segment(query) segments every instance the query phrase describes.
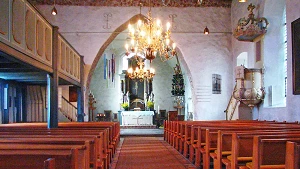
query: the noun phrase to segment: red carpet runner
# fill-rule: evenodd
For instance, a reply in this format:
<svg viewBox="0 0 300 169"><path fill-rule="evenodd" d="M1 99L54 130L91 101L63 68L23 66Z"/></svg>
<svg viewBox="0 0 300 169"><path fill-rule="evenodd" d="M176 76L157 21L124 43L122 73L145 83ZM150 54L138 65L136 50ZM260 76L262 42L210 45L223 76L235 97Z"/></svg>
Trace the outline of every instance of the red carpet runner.
<svg viewBox="0 0 300 169"><path fill-rule="evenodd" d="M160 137L125 137L119 151L116 155L115 159L117 159L112 165L112 169L194 169L195 167L179 153L172 147L168 144Z"/></svg>

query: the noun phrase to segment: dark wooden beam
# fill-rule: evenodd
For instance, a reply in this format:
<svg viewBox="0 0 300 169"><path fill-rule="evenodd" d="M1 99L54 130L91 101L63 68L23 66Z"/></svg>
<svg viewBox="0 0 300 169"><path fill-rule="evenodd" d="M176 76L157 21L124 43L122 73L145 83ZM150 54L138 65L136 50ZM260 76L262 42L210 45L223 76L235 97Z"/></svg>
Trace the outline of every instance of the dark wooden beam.
<svg viewBox="0 0 300 169"><path fill-rule="evenodd" d="M77 88L77 115L78 113L77 121L82 122L84 121L84 97L83 93L84 93L83 89L84 83L84 67L83 62L84 64L83 57L84 56L81 56L80 69L80 87Z"/></svg>
<svg viewBox="0 0 300 169"><path fill-rule="evenodd" d="M52 50L53 52L52 61L52 65L53 73L47 75L47 79L48 105L47 113L48 119L47 117L48 128L57 128L58 126L58 81L59 83L58 69L58 27L54 26L53 28L53 32L52 36L53 42Z"/></svg>

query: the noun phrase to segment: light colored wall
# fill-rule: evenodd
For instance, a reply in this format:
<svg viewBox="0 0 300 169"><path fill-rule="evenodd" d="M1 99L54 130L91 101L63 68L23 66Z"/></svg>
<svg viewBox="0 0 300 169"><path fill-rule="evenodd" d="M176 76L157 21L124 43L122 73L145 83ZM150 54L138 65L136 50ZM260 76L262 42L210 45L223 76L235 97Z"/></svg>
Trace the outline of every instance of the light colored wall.
<svg viewBox="0 0 300 169"><path fill-rule="evenodd" d="M300 4L298 0L286 0L287 22L287 27L288 37L287 41L288 49L287 47L288 57L288 82L287 101L287 112L283 114L283 113L278 112L278 115L280 115L286 119L287 121L291 121L300 120L300 115L299 111L300 107L300 96L298 95L293 95L292 92L292 45L291 26L291 22L292 22L300 17ZM271 112L267 114L269 114L269 117L271 117Z"/></svg>
<svg viewBox="0 0 300 169"><path fill-rule="evenodd" d="M279 86L283 79L282 74L282 68L283 60L281 57L283 51L282 44L283 46L282 31L283 24L282 19L282 13L286 4L287 18L287 28L288 42L287 40L288 52L287 56L288 62L288 72L287 93L286 106L283 105L279 107L272 107L268 106L268 98L266 98L262 104L258 108L254 108L253 113L253 119L284 121L282 120L292 121L299 120L300 118L299 112L300 104L299 105L300 97L292 94L292 57L291 24L292 21L300 17L300 12L299 10L300 4L298 0L278 0L274 1L270 0L250 0L246 3L238 3L237 0L233 0L231 12L232 20L232 31L237 24L238 19L242 17L247 17L248 14L247 7L251 2L259 8L254 10L255 17L266 17L270 23L268 30L263 40L262 45L263 50L262 55L263 65L265 68L264 82L266 90L266 97L269 95L268 86L272 85ZM232 48L234 61L238 55L243 52L247 52L249 60L248 64L250 68L260 68L256 67L262 64L255 64L255 43L247 42L240 42L233 38L232 39ZM277 92L282 92L278 90Z"/></svg>
<svg viewBox="0 0 300 169"><path fill-rule="evenodd" d="M158 17L164 22L169 19L169 14L176 14L175 22L172 26L176 26L176 30L172 30L171 39L177 43L177 47L181 52L180 59L183 69L187 70L185 79L187 79L190 83L191 94L189 104L189 111L194 112L194 120L217 119L225 119L224 111L230 98L233 87L233 65L231 35L231 20L230 16L231 12L230 8L217 8L213 7L201 8L166 8L152 8L153 17ZM42 12L50 21L54 25L59 26L59 30L70 43L77 49L80 54L84 56L84 60L87 65L91 65L100 48L109 37L113 31L128 20L133 16L139 13L139 8L133 7L128 7L124 8L118 7L91 7L69 6L61 6L57 5L58 15L52 17L50 13L52 6L38 6ZM212 74L220 74L222 78L221 94L212 94ZM107 23L103 13L111 13L112 15L108 23L111 29L103 29ZM210 30L211 34L207 36L203 35L203 31L206 25ZM106 91L108 92L98 94L101 98L106 97L106 93L111 93L114 91ZM142 14L146 15L147 9L142 8ZM98 74L94 74L93 78L97 79ZM106 85L99 83L102 88ZM105 104L99 100L99 104ZM163 91L169 93L167 89ZM167 88L171 88L168 84ZM105 105L99 105L100 107Z"/></svg>
<svg viewBox="0 0 300 169"><path fill-rule="evenodd" d="M91 81L90 88L96 99L97 103L95 103L96 113L102 113L106 110L111 110L116 113L121 110L120 105L122 102L122 95L120 89L120 77L122 65L121 56L116 56L116 72L115 79L114 83L103 79L104 70L104 66L103 57L99 61ZM157 59L152 62L151 66L155 69L157 73L154 77L153 82L153 91L154 95L155 109L157 110L159 104L160 109L174 110L173 105L173 97L171 97L172 78L173 72L173 68L166 62L162 62ZM106 56L109 57L111 56L112 52L106 49Z"/></svg>
<svg viewBox="0 0 300 169"><path fill-rule="evenodd" d="M119 66L120 57L115 55L114 54L114 58L116 58L115 65L116 63L116 72L114 76L114 80L112 80L112 74L110 80L108 77L104 80L104 57L101 57L98 63L94 72L90 86L90 90L93 94L97 102L93 105L96 107L95 113L104 113L104 110L112 110L113 113L117 113L120 108L120 101L119 101L121 97L120 94L120 78L119 76L120 72L118 64ZM111 59L112 55L114 52L111 50L107 50L105 51L106 57L107 59Z"/></svg>
<svg viewBox="0 0 300 169"><path fill-rule="evenodd" d="M158 59L153 60L151 66L155 69L156 73L156 74L153 79L153 91L154 95L155 109L158 110L158 105L160 110L165 109L168 111L170 110L174 110L173 103L173 98L171 94L172 85L172 81L174 72L172 67L166 62L161 62L158 57Z"/></svg>

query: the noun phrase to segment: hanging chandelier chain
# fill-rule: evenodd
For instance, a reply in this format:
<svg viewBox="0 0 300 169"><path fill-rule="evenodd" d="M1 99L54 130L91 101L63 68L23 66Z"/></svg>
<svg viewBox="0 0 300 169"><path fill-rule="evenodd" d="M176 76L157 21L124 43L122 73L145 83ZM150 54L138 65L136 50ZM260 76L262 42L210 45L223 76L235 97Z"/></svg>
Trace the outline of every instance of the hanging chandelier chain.
<svg viewBox="0 0 300 169"><path fill-rule="evenodd" d="M131 45L127 44L125 46L127 52L126 53L127 57L131 53L139 53L145 55L146 59L150 60L150 62L155 59L157 54L160 56L162 61L168 60L175 56L176 52L176 46L174 42L172 47L169 46L170 42L170 36L171 32L170 29L171 25L168 21L166 31L164 31L161 21L157 19L152 18L152 9L151 0L148 0L149 6L148 11L148 15L145 21L139 20L138 21L135 29L130 23L128 27L129 31L129 35L131 40Z"/></svg>

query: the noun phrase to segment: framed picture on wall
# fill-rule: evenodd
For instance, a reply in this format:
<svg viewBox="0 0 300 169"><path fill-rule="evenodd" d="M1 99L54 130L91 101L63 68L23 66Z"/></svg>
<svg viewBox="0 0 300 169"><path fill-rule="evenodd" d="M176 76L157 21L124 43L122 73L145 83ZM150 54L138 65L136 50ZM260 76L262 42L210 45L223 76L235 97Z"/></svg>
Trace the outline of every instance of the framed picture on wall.
<svg viewBox="0 0 300 169"><path fill-rule="evenodd" d="M69 101L72 102L77 102L77 96L78 98L77 91L77 87L71 86L69 86Z"/></svg>
<svg viewBox="0 0 300 169"><path fill-rule="evenodd" d="M299 18L291 23L292 31L292 66L293 72L292 76L293 84L293 94L296 95L300 95L300 18Z"/></svg>
<svg viewBox="0 0 300 169"><path fill-rule="evenodd" d="M221 94L221 75L217 74L212 74L212 93L215 94Z"/></svg>

